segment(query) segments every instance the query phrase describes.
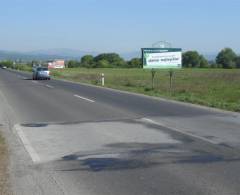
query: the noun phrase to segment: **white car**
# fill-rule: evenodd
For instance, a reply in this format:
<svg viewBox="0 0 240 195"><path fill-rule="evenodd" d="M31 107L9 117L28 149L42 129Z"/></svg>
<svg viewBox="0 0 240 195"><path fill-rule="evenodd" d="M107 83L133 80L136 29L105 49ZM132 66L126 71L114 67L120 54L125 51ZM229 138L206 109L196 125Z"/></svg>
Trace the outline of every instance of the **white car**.
<svg viewBox="0 0 240 195"><path fill-rule="evenodd" d="M32 78L34 80L45 79L50 80L50 70L49 72L48 68L44 67L37 67L33 69L33 73Z"/></svg>

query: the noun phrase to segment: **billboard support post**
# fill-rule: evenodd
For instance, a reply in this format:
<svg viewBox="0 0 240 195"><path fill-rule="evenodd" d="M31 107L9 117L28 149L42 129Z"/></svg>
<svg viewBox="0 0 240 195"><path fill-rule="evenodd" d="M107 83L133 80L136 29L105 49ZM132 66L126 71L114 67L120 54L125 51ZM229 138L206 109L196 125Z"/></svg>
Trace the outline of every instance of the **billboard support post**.
<svg viewBox="0 0 240 195"><path fill-rule="evenodd" d="M155 69L151 69L152 81L152 90L154 90L154 79L156 72L156 70Z"/></svg>
<svg viewBox="0 0 240 195"><path fill-rule="evenodd" d="M173 78L174 73L173 69L170 69L169 72L169 84L170 90L170 94L172 94L172 90Z"/></svg>
<svg viewBox="0 0 240 195"><path fill-rule="evenodd" d="M169 69L169 83L170 93L172 93L173 77L173 73L174 75L173 69L178 69L182 68L182 49L180 48L170 48L172 47L167 48L166 49L165 44L162 44L164 45L158 48L143 48L141 49L142 53L142 57L143 69L151 69L152 79L152 91L154 88L154 78L156 71L156 69ZM156 44L161 43L163 42L159 42Z"/></svg>
<svg viewBox="0 0 240 195"><path fill-rule="evenodd" d="M182 68L182 49L180 48L142 48L142 56L143 68L146 69L161 69L178 68Z"/></svg>

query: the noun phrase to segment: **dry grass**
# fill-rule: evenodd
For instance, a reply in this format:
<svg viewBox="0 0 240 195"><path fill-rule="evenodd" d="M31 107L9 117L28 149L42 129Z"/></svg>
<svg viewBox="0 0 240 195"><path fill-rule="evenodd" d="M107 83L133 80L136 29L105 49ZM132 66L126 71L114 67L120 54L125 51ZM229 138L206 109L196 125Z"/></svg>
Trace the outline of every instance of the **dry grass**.
<svg viewBox="0 0 240 195"><path fill-rule="evenodd" d="M9 195L10 193L9 189L8 176L7 170L8 160L8 155L6 145L3 138L2 138L0 134L0 195Z"/></svg>

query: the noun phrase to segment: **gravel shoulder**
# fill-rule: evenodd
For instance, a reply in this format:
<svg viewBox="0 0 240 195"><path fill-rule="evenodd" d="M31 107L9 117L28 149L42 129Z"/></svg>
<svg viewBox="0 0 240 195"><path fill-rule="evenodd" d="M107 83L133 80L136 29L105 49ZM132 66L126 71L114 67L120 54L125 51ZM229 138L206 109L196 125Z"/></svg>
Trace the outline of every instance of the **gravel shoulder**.
<svg viewBox="0 0 240 195"><path fill-rule="evenodd" d="M9 176L7 168L8 166L8 153L7 146L5 142L3 137L0 134L0 194L2 194L6 195L10 194L9 183ZM1 133L1 129L0 131Z"/></svg>

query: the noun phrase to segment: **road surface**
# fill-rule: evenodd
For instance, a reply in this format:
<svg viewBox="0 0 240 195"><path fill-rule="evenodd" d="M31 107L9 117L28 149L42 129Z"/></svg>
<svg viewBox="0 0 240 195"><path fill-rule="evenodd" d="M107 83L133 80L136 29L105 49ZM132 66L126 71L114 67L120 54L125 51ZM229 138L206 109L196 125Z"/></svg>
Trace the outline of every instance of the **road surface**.
<svg viewBox="0 0 240 195"><path fill-rule="evenodd" d="M11 182L14 194L54 194L111 195L171 195L193 195L197 194L236 195L240 194L240 117L238 113L223 112L154 98L90 86L55 80L47 81L33 81L29 74L0 69L0 122L5 128L4 134L9 144L11 164L10 163Z"/></svg>

